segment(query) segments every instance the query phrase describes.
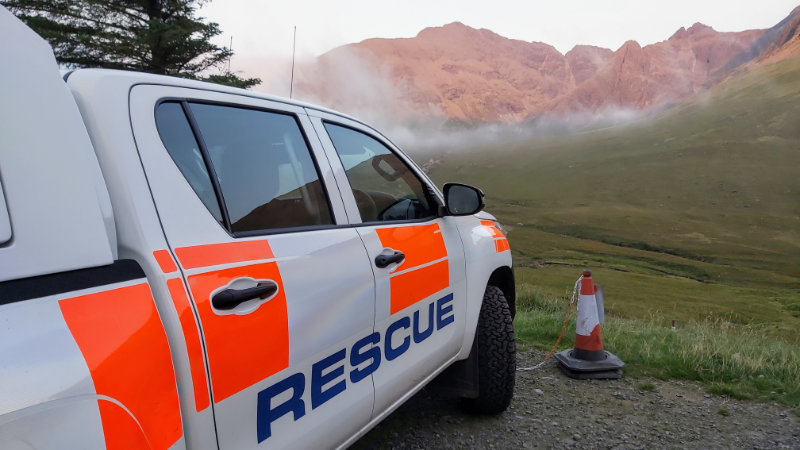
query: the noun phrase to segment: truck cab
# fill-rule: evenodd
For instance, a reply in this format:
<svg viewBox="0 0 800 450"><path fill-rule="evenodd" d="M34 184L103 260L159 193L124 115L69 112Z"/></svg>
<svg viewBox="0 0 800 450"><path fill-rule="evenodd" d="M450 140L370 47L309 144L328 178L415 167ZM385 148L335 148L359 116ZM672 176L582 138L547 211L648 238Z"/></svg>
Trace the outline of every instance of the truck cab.
<svg viewBox="0 0 800 450"><path fill-rule="evenodd" d="M452 182L442 191L384 135L358 120L327 109L249 91L190 80L123 71L80 69L62 75L47 44L0 6L0 36L7 44L0 52L6 64L0 76L3 117L0 128L0 448L323 448L349 445L443 371L463 385L468 404L479 413L498 413L506 408L513 392L513 276L508 242L492 216L484 212L482 191ZM500 327L502 339L479 330Z"/></svg>

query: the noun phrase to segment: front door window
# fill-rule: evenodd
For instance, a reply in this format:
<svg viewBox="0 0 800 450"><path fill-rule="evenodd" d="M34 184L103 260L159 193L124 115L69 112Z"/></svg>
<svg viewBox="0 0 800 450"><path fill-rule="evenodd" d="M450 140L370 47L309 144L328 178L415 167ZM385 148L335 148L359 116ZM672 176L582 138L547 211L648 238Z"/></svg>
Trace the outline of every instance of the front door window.
<svg viewBox="0 0 800 450"><path fill-rule="evenodd" d="M397 156L383 144L370 136L350 128L325 122L325 127L338 154L343 165L361 216L362 222L378 222L434 218L436 210L426 192L425 186L408 166Z"/></svg>

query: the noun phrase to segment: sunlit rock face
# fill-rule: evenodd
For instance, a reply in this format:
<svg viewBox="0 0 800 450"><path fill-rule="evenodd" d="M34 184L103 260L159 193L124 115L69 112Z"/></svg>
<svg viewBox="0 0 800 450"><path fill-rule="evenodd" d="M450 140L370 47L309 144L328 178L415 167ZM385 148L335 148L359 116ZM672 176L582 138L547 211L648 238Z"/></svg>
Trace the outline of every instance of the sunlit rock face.
<svg viewBox="0 0 800 450"><path fill-rule="evenodd" d="M425 117L468 122L518 122L545 116L584 114L590 116L618 110L643 111L670 105L707 88L743 66L770 62L800 54L800 12L800 7L772 29L735 32L720 32L700 23L680 29L664 41L642 47L636 41L628 41L616 50L584 45L576 46L564 55L548 44L509 39L485 29L475 29L457 22L423 30L415 37L399 39L371 39L337 48L300 68L297 83L298 96L356 115L411 120Z"/></svg>

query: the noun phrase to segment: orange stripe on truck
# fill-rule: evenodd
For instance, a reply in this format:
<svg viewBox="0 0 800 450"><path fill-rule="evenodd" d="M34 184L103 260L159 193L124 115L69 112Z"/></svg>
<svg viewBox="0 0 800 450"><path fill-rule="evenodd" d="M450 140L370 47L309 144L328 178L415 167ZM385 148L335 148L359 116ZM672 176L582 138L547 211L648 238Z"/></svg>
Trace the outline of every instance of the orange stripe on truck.
<svg viewBox="0 0 800 450"><path fill-rule="evenodd" d="M442 290L449 286L449 267L447 259L437 263L407 272L392 276L390 280L391 298L390 313L393 314L402 310L433 294Z"/></svg>
<svg viewBox="0 0 800 450"><path fill-rule="evenodd" d="M407 226L375 229L383 246L404 252L406 258L397 270L404 270L447 257L446 247L438 224L434 223L429 225Z"/></svg>
<svg viewBox="0 0 800 450"><path fill-rule="evenodd" d="M424 225L404 226L376 229L379 238L382 246L401 251L405 254L405 259L395 270L403 273L390 275L390 310L391 314L398 312L449 286L449 269L447 257L447 249L438 223ZM438 260L444 260L428 266L420 267Z"/></svg>
<svg viewBox="0 0 800 450"><path fill-rule="evenodd" d="M134 418L124 409L118 404L105 399L98 399L98 406L102 422L105 440L105 446L107 450L121 449L136 449L158 448L154 446L149 445L147 437Z"/></svg>
<svg viewBox="0 0 800 450"><path fill-rule="evenodd" d="M500 237L504 237L504 234L498 229L493 221L483 220L482 219L481 224L491 233L492 237L496 238Z"/></svg>
<svg viewBox="0 0 800 450"><path fill-rule="evenodd" d="M254 241L241 241L185 247L175 249L176 255L180 263L184 268L188 269L256 260L270 259L275 258L267 240L256 240Z"/></svg>
<svg viewBox="0 0 800 450"><path fill-rule="evenodd" d="M510 250L510 247L505 235L496 225L493 221L486 220L482 220L480 223L490 234L494 238L495 250L498 253L505 251Z"/></svg>
<svg viewBox="0 0 800 450"><path fill-rule="evenodd" d="M495 245L495 249L497 253L499 253L505 251L510 250L510 247L507 239L503 238L501 238L494 241Z"/></svg>
<svg viewBox="0 0 800 450"><path fill-rule="evenodd" d="M181 278L174 278L167 281L168 288L179 318L187 350L193 387L196 411L200 412L210 405L208 386L203 356L203 350L197 324L182 282Z"/></svg>
<svg viewBox="0 0 800 450"><path fill-rule="evenodd" d="M129 410L130 415L114 403L104 400L98 402L107 448L129 448L136 445L136 435L143 432L150 446L155 449L167 449L182 437L182 432L176 381L167 340L148 284L141 284L60 300L59 306L66 323L88 366L97 394L115 399Z"/></svg>
<svg viewBox="0 0 800 450"><path fill-rule="evenodd" d="M277 263L269 262L208 272L189 276L188 282L197 307L206 343L214 402L219 402L287 367L289 358L289 337L287 304ZM280 288L274 297L259 306L257 310L245 315L221 315L214 312L209 298L212 291L238 277L248 277L273 280Z"/></svg>
<svg viewBox="0 0 800 450"><path fill-rule="evenodd" d="M177 267L169 252L166 250L163 249L152 252L155 259L163 273L168 274L177 271Z"/></svg>

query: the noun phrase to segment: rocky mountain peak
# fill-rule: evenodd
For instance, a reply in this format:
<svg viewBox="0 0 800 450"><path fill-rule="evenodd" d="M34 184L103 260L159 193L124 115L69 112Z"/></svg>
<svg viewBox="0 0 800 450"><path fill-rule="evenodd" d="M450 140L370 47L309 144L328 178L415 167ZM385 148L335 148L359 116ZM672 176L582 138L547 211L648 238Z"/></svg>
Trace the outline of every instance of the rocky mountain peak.
<svg viewBox="0 0 800 450"><path fill-rule="evenodd" d="M687 31L689 35L694 35L711 32L715 32L712 27L706 25L699 22L695 22Z"/></svg>
<svg viewBox="0 0 800 450"><path fill-rule="evenodd" d="M518 122L545 115L583 113L601 114L604 110L621 108L639 110L663 107L705 89L745 63L758 60L768 53L774 59L800 53L800 13L799 6L783 21L769 30L750 30L738 32L718 32L699 22L688 28L681 27L667 40L642 47L637 41L628 40L617 51L589 45L577 45L564 55L549 44L509 39L486 29L476 29L459 22L424 29L415 38L393 39L371 39L341 47L319 57L306 79L327 81L301 84L308 98L347 112L359 113L348 104L349 98L358 98L358 106L383 107L382 115L437 115L443 118L463 121ZM379 96L364 86L380 87Z"/></svg>

